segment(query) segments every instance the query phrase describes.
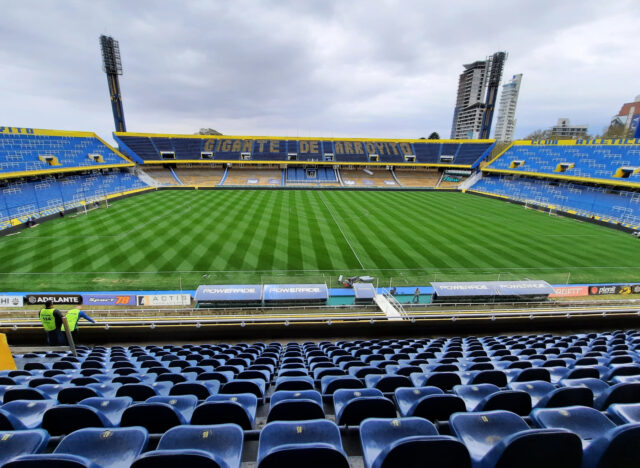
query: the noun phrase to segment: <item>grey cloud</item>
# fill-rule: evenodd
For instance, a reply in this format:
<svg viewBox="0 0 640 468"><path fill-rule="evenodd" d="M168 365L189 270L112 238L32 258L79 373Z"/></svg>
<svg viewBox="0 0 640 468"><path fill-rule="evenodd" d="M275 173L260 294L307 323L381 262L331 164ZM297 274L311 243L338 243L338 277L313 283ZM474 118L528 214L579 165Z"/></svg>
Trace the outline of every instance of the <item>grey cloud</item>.
<svg viewBox="0 0 640 468"><path fill-rule="evenodd" d="M449 134L458 77L464 63L480 59L499 49L510 53L504 75L525 73L518 111L517 137L531 130L551 125L558 117L567 116L578 123L588 123L592 132L599 132L620 105L640 92L631 78L639 75L640 67L633 59L632 45L638 43L637 20L640 15L633 1L506 1L351 1L251 0L227 1L41 1L17 2L5 8L0 23L0 63L6 64L0 70L1 124L94 130L106 138L113 128L104 75L101 70L97 37L105 32L120 40L124 70L121 80L128 130L191 132L205 125L230 134L304 134L322 136L421 137L436 129L443 137Z"/></svg>

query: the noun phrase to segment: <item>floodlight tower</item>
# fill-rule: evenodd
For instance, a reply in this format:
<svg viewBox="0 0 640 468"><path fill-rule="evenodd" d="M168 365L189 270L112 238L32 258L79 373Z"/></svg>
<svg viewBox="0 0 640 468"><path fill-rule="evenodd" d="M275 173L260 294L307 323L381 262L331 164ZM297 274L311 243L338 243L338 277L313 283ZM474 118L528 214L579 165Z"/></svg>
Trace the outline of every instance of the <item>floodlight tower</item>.
<svg viewBox="0 0 640 468"><path fill-rule="evenodd" d="M103 64L103 70L107 76L110 97L116 132L125 132L126 128L123 110L121 93L118 76L123 74L119 46L118 41L109 36L101 35L99 39L102 54Z"/></svg>
<svg viewBox="0 0 640 468"><path fill-rule="evenodd" d="M490 134L491 126L496 103L499 85L501 80L504 66L507 56L506 52L497 52L487 59L487 91L485 103L485 109L480 134L480 139L488 139Z"/></svg>

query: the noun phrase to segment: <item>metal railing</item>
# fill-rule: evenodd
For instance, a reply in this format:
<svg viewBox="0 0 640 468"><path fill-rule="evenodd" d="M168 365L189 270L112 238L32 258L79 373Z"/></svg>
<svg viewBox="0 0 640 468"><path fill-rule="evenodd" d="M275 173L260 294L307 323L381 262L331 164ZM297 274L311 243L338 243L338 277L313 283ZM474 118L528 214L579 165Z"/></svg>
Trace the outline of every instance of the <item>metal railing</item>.
<svg viewBox="0 0 640 468"><path fill-rule="evenodd" d="M206 325L238 325L242 327L251 324L263 325L322 324L330 325L339 323L378 322L387 323L389 319L383 312L358 312L290 314L221 316L217 315L190 317L155 317L141 316L128 318L124 317L115 317L109 320L97 320L96 327L101 325L105 328L131 326L147 326L152 329L158 327L186 325L200 327ZM615 316L640 317L640 306L628 307L576 307L559 310L552 308L525 308L497 310L476 309L472 310L427 311L405 312L406 320L412 323L419 321L454 321L484 319L493 321L505 319L524 319L531 320L547 318L564 319L595 317L603 318ZM25 320L0 320L0 328L14 329L40 327L40 321L36 318Z"/></svg>

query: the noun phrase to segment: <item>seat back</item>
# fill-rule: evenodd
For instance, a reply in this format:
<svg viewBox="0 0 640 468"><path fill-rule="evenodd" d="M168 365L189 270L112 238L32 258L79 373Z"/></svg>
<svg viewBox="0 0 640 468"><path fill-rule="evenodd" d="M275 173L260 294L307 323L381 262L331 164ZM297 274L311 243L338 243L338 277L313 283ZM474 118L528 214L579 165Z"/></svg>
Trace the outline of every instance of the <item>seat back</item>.
<svg viewBox="0 0 640 468"><path fill-rule="evenodd" d="M401 419L393 418L389 419L377 418L371 418L362 422L360 426L360 437L366 466L371 467L382 451L399 440L409 437L416 436L433 436L438 435L436 427L430 422L422 418L411 417Z"/></svg>
<svg viewBox="0 0 640 468"><path fill-rule="evenodd" d="M474 411L476 408L484 398L492 394L500 391L500 388L493 384L485 383L486 384L468 385L457 385L453 387L453 392L464 400L468 411Z"/></svg>
<svg viewBox="0 0 640 468"><path fill-rule="evenodd" d="M42 427L52 435L57 436L71 433L77 430L89 427L102 428L112 426L111 421L106 418L100 411L90 406L79 404L66 405L60 404L49 409L44 413L42 421Z"/></svg>
<svg viewBox="0 0 640 468"><path fill-rule="evenodd" d="M313 420L301 422L276 422L268 423L262 430L260 434L258 452L258 468L291 468L303 466L329 466L333 468L348 468L349 464L343 449L338 427L333 422L326 420Z"/></svg>
<svg viewBox="0 0 640 468"><path fill-rule="evenodd" d="M125 409L121 418L121 426L126 427L141 426L151 433L157 434L166 432L170 428L186 423L184 416L174 407L166 403L137 403Z"/></svg>
<svg viewBox="0 0 640 468"><path fill-rule="evenodd" d="M49 440L49 435L45 430L40 429L11 431L0 431L0 466L8 461L20 455L38 453L45 448Z"/></svg>
<svg viewBox="0 0 640 468"><path fill-rule="evenodd" d="M450 418L450 427L453 434L461 440L467 441L467 446L471 455L475 459L481 459L501 440L520 431L524 431L529 430L529 427L523 419L515 414L507 411L499 410L495 411L470 413L461 413L453 414Z"/></svg>
<svg viewBox="0 0 640 468"><path fill-rule="evenodd" d="M560 428L569 430L579 435L581 439L587 443L603 435L608 430L616 425L600 412L592 408L577 406L561 408L546 408L534 409L531 414L531 418L538 427L549 428Z"/></svg>
<svg viewBox="0 0 640 468"><path fill-rule="evenodd" d="M124 410L133 403L133 399L129 397L103 398L97 397L92 397L81 401L81 404L92 407L102 412L111 422L114 427L120 425L121 416Z"/></svg>
<svg viewBox="0 0 640 468"><path fill-rule="evenodd" d="M101 429L93 428L81 429L70 434L63 439L55 450L53 454L70 454L88 458L99 466L120 467L130 466L137 457L146 447L148 443L148 432L142 427Z"/></svg>
<svg viewBox="0 0 640 468"><path fill-rule="evenodd" d="M147 452L137 459L132 468L140 468L164 466L205 466L240 467L243 442L243 433L241 428L233 423L209 426L181 426L170 429L161 438L156 451Z"/></svg>
<svg viewBox="0 0 640 468"><path fill-rule="evenodd" d="M240 394L234 395L231 394L227 395L212 395L203 403L196 407L191 418L191 424L198 425L203 425L233 423L238 425L246 430L252 429L255 421L257 408L257 397L253 394Z"/></svg>

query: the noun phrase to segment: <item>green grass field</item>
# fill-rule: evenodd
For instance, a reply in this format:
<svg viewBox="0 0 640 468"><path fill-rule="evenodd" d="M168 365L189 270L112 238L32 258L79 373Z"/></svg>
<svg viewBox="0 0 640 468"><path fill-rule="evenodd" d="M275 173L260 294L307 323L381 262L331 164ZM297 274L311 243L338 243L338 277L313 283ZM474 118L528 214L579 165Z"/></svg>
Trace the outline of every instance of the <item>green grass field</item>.
<svg viewBox="0 0 640 468"><path fill-rule="evenodd" d="M450 280L545 279L552 283L627 282L640 280L640 241L627 234L595 225L541 213L496 200L453 192L307 191L226 190L222 191L160 191L121 200L85 215L57 219L0 239L0 291L61 291L143 289L193 289L201 284L288 282L326 282L335 288L337 275L367 274L377 277L381 285L411 285Z"/></svg>

